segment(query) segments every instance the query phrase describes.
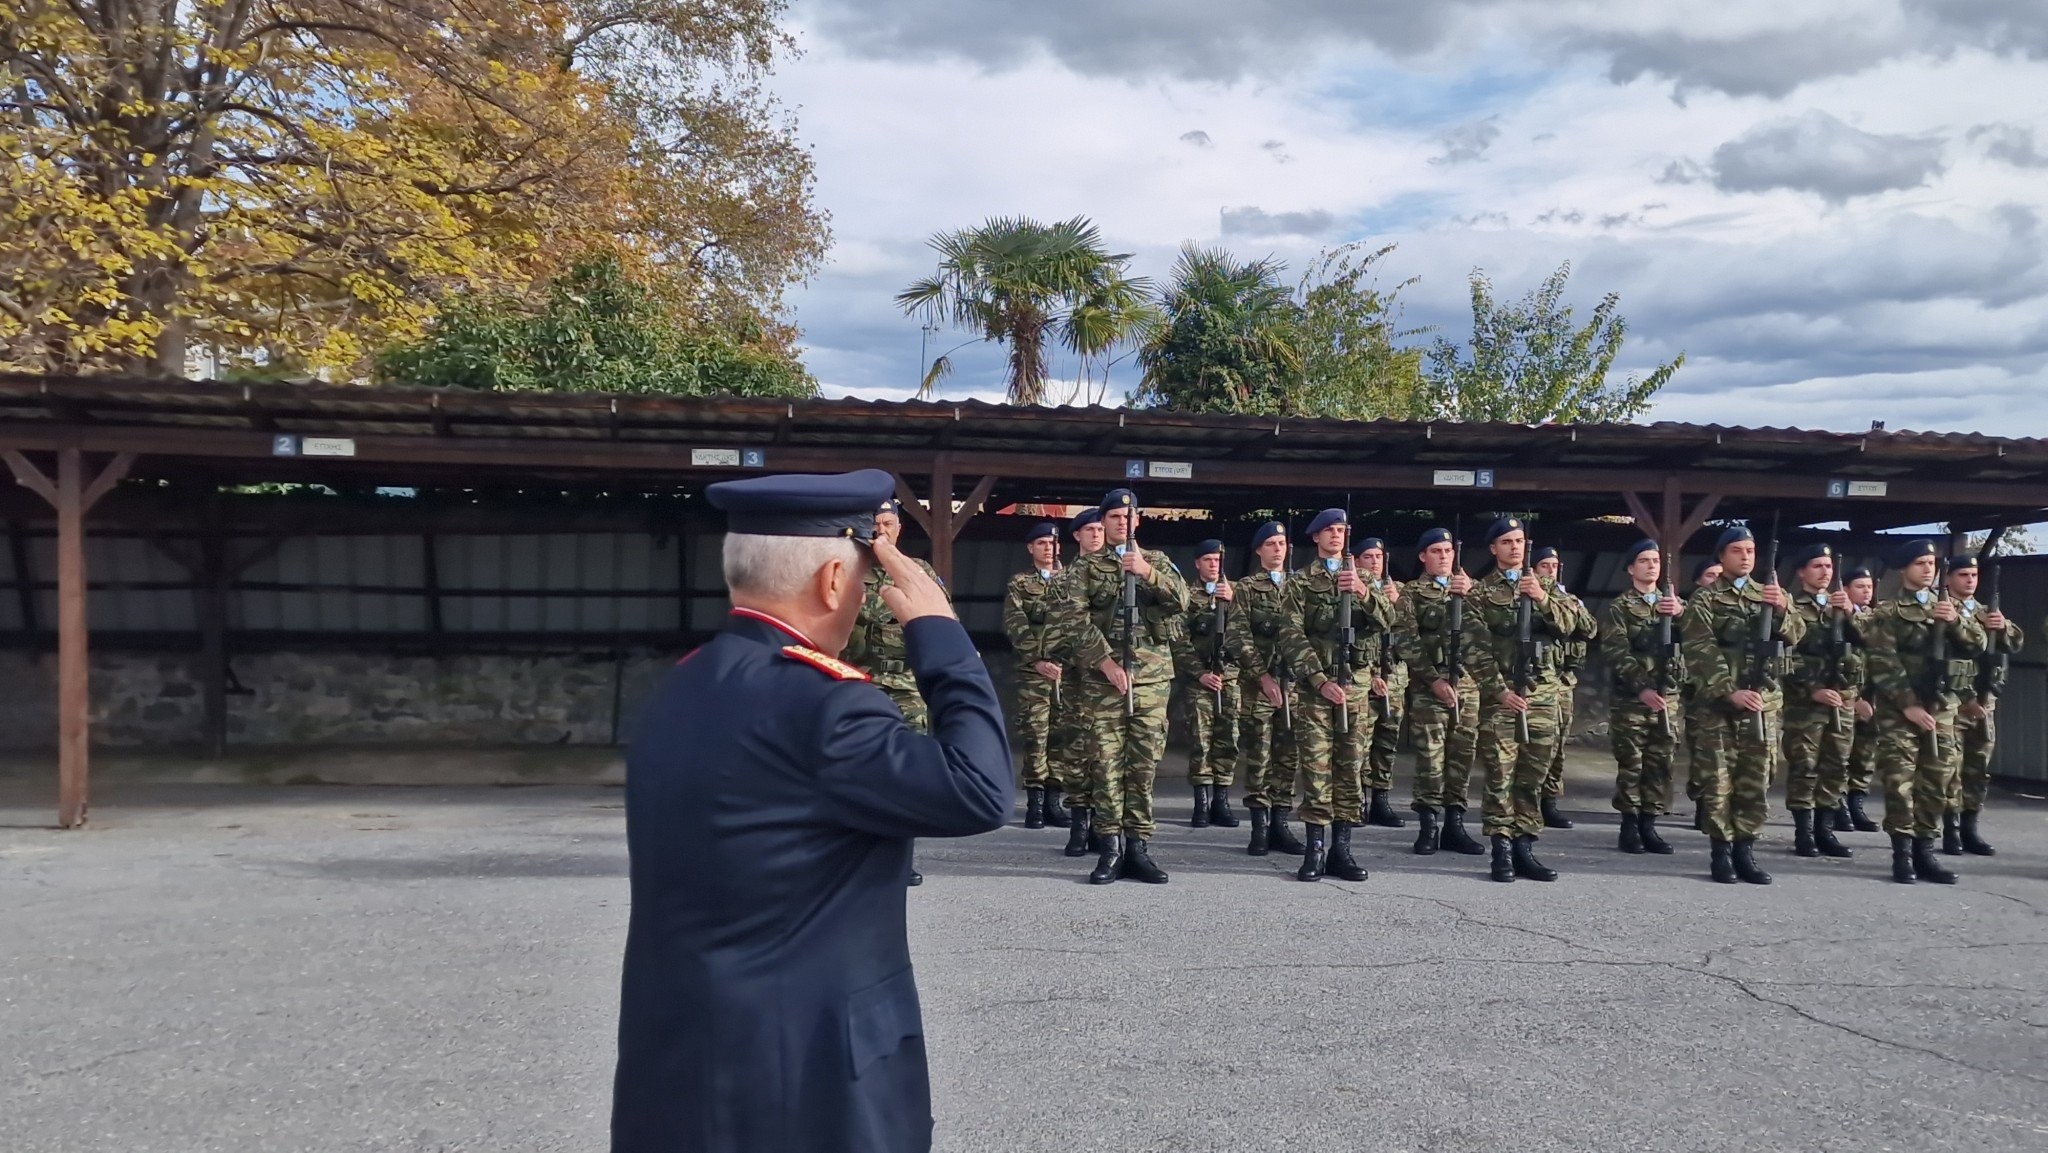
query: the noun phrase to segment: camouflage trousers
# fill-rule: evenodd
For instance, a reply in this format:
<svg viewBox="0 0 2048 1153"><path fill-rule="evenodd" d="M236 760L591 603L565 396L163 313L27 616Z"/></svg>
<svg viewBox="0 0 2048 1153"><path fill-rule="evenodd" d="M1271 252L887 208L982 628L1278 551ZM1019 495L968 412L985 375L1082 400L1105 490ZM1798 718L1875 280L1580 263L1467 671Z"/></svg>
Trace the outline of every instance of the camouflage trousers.
<svg viewBox="0 0 2048 1153"><path fill-rule="evenodd" d="M1960 812L1976 812L1982 809L1987 795L1990 776L1990 765L1996 744L1996 716L1994 703L1992 711L1977 721L1958 721L1962 749L1956 790L1949 799L1948 809Z"/></svg>
<svg viewBox="0 0 2048 1153"><path fill-rule="evenodd" d="M1939 836L1950 795L1958 790L1961 750L1957 732L1955 707L1948 704L1934 713L1938 728L1933 736L1909 721L1901 710L1887 703L1879 705L1876 719L1878 734L1877 762L1884 795L1883 829L1888 833L1922 837Z"/></svg>
<svg viewBox="0 0 2048 1153"><path fill-rule="evenodd" d="M1399 749L1405 717L1402 696L1397 686L1390 684L1387 697L1369 697L1364 715L1371 727L1370 738L1366 745L1366 762L1361 773L1364 785L1368 789L1389 790L1393 787L1395 757Z"/></svg>
<svg viewBox="0 0 2048 1153"><path fill-rule="evenodd" d="M927 704L914 686L907 688L892 686L879 686L897 707L910 727L920 734L929 733L929 714Z"/></svg>
<svg viewBox="0 0 2048 1153"><path fill-rule="evenodd" d="M1087 807L1092 803L1090 793L1097 750L1093 747L1085 725L1081 704L1075 697L1080 677L1070 674L1062 680L1060 699L1055 702L1049 725L1048 758L1048 778L1058 781L1063 791L1063 802L1069 809Z"/></svg>
<svg viewBox="0 0 2048 1153"><path fill-rule="evenodd" d="M1230 785L1234 783L1238 756L1239 724L1242 711L1242 684L1234 674L1224 678L1221 709L1218 705L1218 694L1208 690L1194 679L1181 682L1188 695L1190 736L1189 779L1193 785Z"/></svg>
<svg viewBox="0 0 2048 1153"><path fill-rule="evenodd" d="M1544 782L1544 795L1555 798L1563 795L1566 750L1575 725L1575 685L1567 683L1560 686L1558 694L1557 725L1557 738L1554 743L1551 763L1547 770Z"/></svg>
<svg viewBox="0 0 2048 1153"><path fill-rule="evenodd" d="M1027 665L1017 669L1015 707L1010 717L1011 734L1018 748L1017 766L1021 784L1028 788L1043 788L1050 777L1049 752L1055 683Z"/></svg>
<svg viewBox="0 0 2048 1153"><path fill-rule="evenodd" d="M1875 778L1878 743L1878 730L1874 719L1864 720L1859 717L1855 721L1853 740L1846 769L1845 791L1868 793Z"/></svg>
<svg viewBox="0 0 2048 1153"><path fill-rule="evenodd" d="M1245 775L1245 801L1247 806L1289 809L1293 804L1298 763L1295 732L1286 727L1282 710L1271 705L1260 691L1256 678L1246 678L1241 691L1245 706L1239 725L1239 760ZM1294 705L1301 705L1299 694L1290 689Z"/></svg>
<svg viewBox="0 0 2048 1153"><path fill-rule="evenodd" d="M1664 714L1651 710L1634 698L1612 702L1610 718L1611 745L1616 761L1616 783L1612 806L1623 814L1644 813L1659 815L1667 812L1673 753L1677 743L1677 726L1667 727Z"/></svg>
<svg viewBox="0 0 2048 1153"><path fill-rule="evenodd" d="M1518 714L1497 700L1482 700L1475 758L1484 780L1484 830L1487 836L1540 836L1542 830L1541 797L1557 738L1558 711L1555 698L1560 685L1539 685L1528 698L1527 724L1528 741L1521 741Z"/></svg>
<svg viewBox="0 0 2048 1153"><path fill-rule="evenodd" d="M1304 798L1296 813L1305 824L1330 825L1338 819L1357 824L1363 805L1361 774L1372 738L1370 682L1362 679L1349 686L1342 731L1338 731L1339 709L1317 692L1304 686L1297 690L1294 715L1296 751L1301 771Z"/></svg>
<svg viewBox="0 0 2048 1153"><path fill-rule="evenodd" d="M1171 682L1138 683L1131 692L1132 713L1126 716L1126 698L1098 675L1080 678L1080 684L1066 686L1066 690L1079 689L1085 732L1097 755L1089 791L1096 829L1106 834L1119 833L1149 840L1154 833L1153 796L1156 773L1165 750Z"/></svg>
<svg viewBox="0 0 2048 1153"><path fill-rule="evenodd" d="M1467 677L1458 690L1459 709L1454 714L1426 687L1411 687L1407 704L1416 765L1412 794L1414 808L1467 808L1469 782L1475 757L1480 716L1479 693L1475 682Z"/></svg>
<svg viewBox="0 0 2048 1153"><path fill-rule="evenodd" d="M1787 703L1783 721L1783 749L1787 771L1787 804L1791 810L1816 809L1831 810L1840 803L1847 785L1850 757L1855 739L1854 706L1832 709L1810 702Z"/></svg>
<svg viewBox="0 0 2048 1153"><path fill-rule="evenodd" d="M1697 759L1693 754L1693 740L1700 726L1698 722L1699 708L1690 689L1681 689L1681 715L1684 720L1674 752L1674 770L1682 764L1686 782L1686 794L1689 801L1698 801L1701 791L1701 777Z"/></svg>
<svg viewBox="0 0 2048 1153"><path fill-rule="evenodd" d="M1692 718L1692 770L1698 775L1704 812L1704 830L1716 841L1752 840L1759 835L1767 822L1769 810L1768 794L1775 768L1782 722L1782 706L1767 696L1767 707L1761 714L1735 710L1721 703L1696 704ZM1763 733L1759 735L1758 716L1763 718Z"/></svg>

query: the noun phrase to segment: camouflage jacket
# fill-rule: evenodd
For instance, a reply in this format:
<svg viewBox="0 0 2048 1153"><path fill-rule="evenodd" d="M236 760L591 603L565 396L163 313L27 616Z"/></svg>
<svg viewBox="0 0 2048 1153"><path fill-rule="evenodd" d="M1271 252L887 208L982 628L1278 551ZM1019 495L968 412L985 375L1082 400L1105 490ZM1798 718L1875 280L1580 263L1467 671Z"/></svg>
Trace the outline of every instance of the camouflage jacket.
<svg viewBox="0 0 2048 1153"><path fill-rule="evenodd" d="M885 689L915 691L915 678L908 665L902 627L880 596L881 589L892 584L885 570L878 564L871 567L865 582L865 597L854 627L841 657L869 674L874 684ZM940 579L930 564L919 558L916 562L936 583Z"/></svg>
<svg viewBox="0 0 2048 1153"><path fill-rule="evenodd" d="M1339 621L1341 596L1337 588L1337 573L1317 557L1290 577L1285 586L1285 610L1279 638L1281 655L1294 679L1318 688L1324 681L1338 678L1341 659ZM1376 585L1364 597L1354 598L1352 621L1356 636L1350 662L1352 681L1369 683L1378 659L1380 635L1391 629L1394 621L1392 605Z"/></svg>
<svg viewBox="0 0 2048 1153"><path fill-rule="evenodd" d="M1234 583L1234 607L1228 618L1227 645L1236 655L1239 667L1248 679L1270 674L1284 683L1288 678L1282 675L1284 662L1279 642L1283 624L1287 614L1286 574L1258 570Z"/></svg>
<svg viewBox="0 0 2048 1153"><path fill-rule="evenodd" d="M1997 631L1986 629L1987 651L1978 658L1979 671L1975 686L1975 698L1981 702L1998 695L2005 687L2010 657L2021 651L2025 641L2023 631L2016 621L2008 618L2004 629ZM1974 618L1987 611L1990 607L1971 598L1962 602L1963 613Z"/></svg>
<svg viewBox="0 0 2048 1153"><path fill-rule="evenodd" d="M1005 633L1021 666L1027 666L1039 661L1057 660L1050 628L1058 571L1042 572L1035 568L1012 577L1006 589L1002 616Z"/></svg>
<svg viewBox="0 0 2048 1153"><path fill-rule="evenodd" d="M1560 639L1557 646L1561 679L1566 685L1577 685L1579 671L1585 663L1592 644L1598 636L1599 623L1582 600L1559 585L1554 588L1554 595L1563 600L1574 614L1575 622L1570 635Z"/></svg>
<svg viewBox="0 0 2048 1153"><path fill-rule="evenodd" d="M1449 616L1450 596L1445 585L1438 584L1436 578L1423 576L1402 586L1402 596L1396 608L1395 643L1398 658L1405 664L1408 677L1415 685L1427 686L1446 678L1449 655ZM1468 678L1471 667L1469 656L1462 656L1462 662Z"/></svg>
<svg viewBox="0 0 2048 1153"><path fill-rule="evenodd" d="M1514 687L1512 681L1516 672L1518 640L1517 617L1518 586L1498 570L1473 585L1464 613L1464 658L1483 695L1493 698ZM1531 671L1534 687L1560 684L1560 661L1556 642L1573 634L1579 626L1577 614L1563 598L1553 594L1532 610L1532 634L1538 648L1536 663ZM1554 583L1543 579L1542 586L1548 594L1555 588Z"/></svg>
<svg viewBox="0 0 2048 1153"><path fill-rule="evenodd" d="M1114 547L1078 558L1068 566L1057 585L1052 627L1056 646L1083 675L1101 678L1100 662L1123 657L1123 575L1120 557ZM1133 624L1133 684L1151 684L1171 681L1173 673L1172 644L1180 615L1187 609L1187 585L1165 553L1146 548L1142 553L1153 569L1151 577L1137 580L1138 615Z"/></svg>
<svg viewBox="0 0 2048 1153"><path fill-rule="evenodd" d="M1632 588L1611 599L1600 628L1599 646L1610 675L1612 695L1615 701L1634 701L1647 689L1665 696L1676 692L1684 677L1683 656L1667 660L1659 650L1660 630L1656 603L1662 592L1650 594L1650 600ZM1680 641L1681 631L1678 619L1673 617L1671 635L1674 642Z"/></svg>
<svg viewBox="0 0 2048 1153"><path fill-rule="evenodd" d="M1932 668L1931 649L1938 623L1932 615L1933 594L1924 602L1915 594L1901 590L1897 596L1877 603L1862 631L1867 643L1870 687L1878 698L1901 710L1919 704L1932 710L1952 708L1974 692L1979 657L1989 651L1989 639L1981 622L1966 614L1947 626L1946 665Z"/></svg>
<svg viewBox="0 0 2048 1153"><path fill-rule="evenodd" d="M1188 607L1175 631L1173 651L1176 670L1182 677L1195 678L1214 669L1216 649L1220 640L1224 650L1223 675L1228 679L1239 675L1237 653L1229 647L1229 618L1235 614L1232 602L1219 602L1205 584L1190 583L1188 590ZM1224 613L1224 628L1219 636L1216 625L1216 611L1220 603Z"/></svg>
<svg viewBox="0 0 2048 1153"><path fill-rule="evenodd" d="M1795 593L1787 590L1792 599L1792 613L1801 619L1806 634L1789 653L1785 681L1789 698L1802 703L1810 701L1812 692L1818 689L1836 689L1849 701L1859 698L1868 674L1860 621L1853 615L1842 622L1842 652L1831 661L1833 611L1824 606L1827 593L1813 594L1801 589Z"/></svg>
<svg viewBox="0 0 2048 1153"><path fill-rule="evenodd" d="M1708 701L1721 700L1744 686L1758 625L1757 617L1765 608L1759 583L1744 577L1740 587L1725 576L1708 588L1694 592L1681 619L1688 678L1696 694ZM1754 686L1765 695L1767 708L1781 701L1782 660L1774 658L1766 662L1762 684ZM1789 647L1798 644L1804 635L1804 623L1796 614L1779 616L1774 639Z"/></svg>

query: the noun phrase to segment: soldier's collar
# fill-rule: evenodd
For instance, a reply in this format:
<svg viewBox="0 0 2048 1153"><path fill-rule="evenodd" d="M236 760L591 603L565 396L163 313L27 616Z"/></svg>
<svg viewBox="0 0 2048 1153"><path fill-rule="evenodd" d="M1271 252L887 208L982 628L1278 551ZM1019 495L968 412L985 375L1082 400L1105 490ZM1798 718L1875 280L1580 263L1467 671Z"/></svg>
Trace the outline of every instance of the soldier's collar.
<svg viewBox="0 0 2048 1153"><path fill-rule="evenodd" d="M1283 584L1286 576L1285 572L1280 569L1274 569L1270 570L1266 570L1272 584L1277 585Z"/></svg>
<svg viewBox="0 0 2048 1153"><path fill-rule="evenodd" d="M1514 569L1506 569L1500 570L1502 578L1510 583L1518 583L1521 578L1522 573L1520 568Z"/></svg>
<svg viewBox="0 0 2048 1153"><path fill-rule="evenodd" d="M1335 557L1317 557L1324 571L1334 574L1340 570L1342 566L1341 558Z"/></svg>
<svg viewBox="0 0 2048 1153"><path fill-rule="evenodd" d="M754 609L735 606L728 611L730 616L766 624L788 635L804 647L815 649L815 644L810 638L790 624L770 614Z"/></svg>
<svg viewBox="0 0 2048 1153"><path fill-rule="evenodd" d="M1213 595L1216 591L1220 582L1216 581L1204 581L1204 591L1209 594Z"/></svg>
<svg viewBox="0 0 2048 1153"><path fill-rule="evenodd" d="M1733 588L1737 590L1741 590L1747 587L1751 579L1748 575L1729 578L1730 583Z"/></svg>
<svg viewBox="0 0 2048 1153"><path fill-rule="evenodd" d="M1447 588L1449 583L1449 574L1434 576L1430 578L1438 587Z"/></svg>
<svg viewBox="0 0 2048 1153"><path fill-rule="evenodd" d="M1906 590L1915 602L1922 605L1929 604L1935 599L1935 595L1930 587L1914 590Z"/></svg>

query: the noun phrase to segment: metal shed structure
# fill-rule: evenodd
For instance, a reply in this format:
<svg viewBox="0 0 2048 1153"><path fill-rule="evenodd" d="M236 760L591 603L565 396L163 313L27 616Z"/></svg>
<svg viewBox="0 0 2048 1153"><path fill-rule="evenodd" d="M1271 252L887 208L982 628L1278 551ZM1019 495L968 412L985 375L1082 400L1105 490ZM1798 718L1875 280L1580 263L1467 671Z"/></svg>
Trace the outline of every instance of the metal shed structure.
<svg viewBox="0 0 2048 1153"><path fill-rule="evenodd" d="M930 539L933 565L950 576L961 531L982 512L1016 502L1091 502L1114 483L1142 483L1146 502L1236 516L1262 509L1367 502L1446 514L1516 510L1569 519L1629 515L1674 554L1705 520L1781 512L1787 525L1844 522L1859 533L1944 519L1962 530L2048 519L2048 440L1879 431L1861 434L1674 424L1569 426L1296 420L1097 408L1032 408L948 402L783 401L0 376L0 450L20 485L0 498L10 532L24 634L54 615L58 670L60 825L78 825L86 817L88 748L86 538L89 520L153 533L195 575L192 624L199 638L209 719L224 711L230 576L267 559L223 523L221 489L267 482L607 495L615 505L595 510L564 498L550 523L596 530L625 516L615 506L624 493L682 525L702 520L700 492L707 482L751 472L887 468ZM434 571L447 555L430 546L411 564L427 573L415 624L439 634L485 595L513 596ZM27 578L19 525L54 520L54 614L42 610ZM667 596L673 589L620 586L630 596ZM620 619L620 631L647 626L644 620Z"/></svg>

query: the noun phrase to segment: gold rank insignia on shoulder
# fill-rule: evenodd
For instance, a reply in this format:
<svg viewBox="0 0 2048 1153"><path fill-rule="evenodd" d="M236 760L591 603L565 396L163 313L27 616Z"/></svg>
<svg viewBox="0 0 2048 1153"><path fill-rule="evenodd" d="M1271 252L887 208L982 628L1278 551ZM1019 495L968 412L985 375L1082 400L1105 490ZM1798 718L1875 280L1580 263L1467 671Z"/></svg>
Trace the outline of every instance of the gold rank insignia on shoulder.
<svg viewBox="0 0 2048 1153"><path fill-rule="evenodd" d="M806 646L798 645L787 645L780 650L784 656L817 669L842 681L870 681L869 674L850 664Z"/></svg>

